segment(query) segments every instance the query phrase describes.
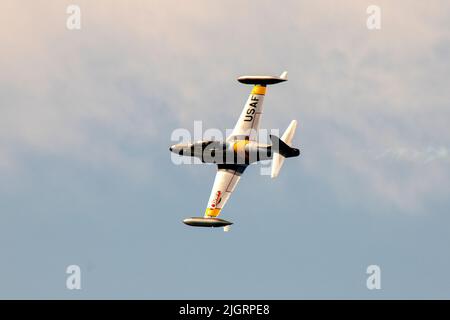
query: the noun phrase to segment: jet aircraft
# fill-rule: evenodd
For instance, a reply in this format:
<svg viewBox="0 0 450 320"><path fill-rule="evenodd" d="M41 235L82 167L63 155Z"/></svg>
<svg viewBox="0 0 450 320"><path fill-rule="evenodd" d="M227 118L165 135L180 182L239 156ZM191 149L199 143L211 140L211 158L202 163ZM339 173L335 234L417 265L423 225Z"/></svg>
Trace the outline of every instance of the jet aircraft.
<svg viewBox="0 0 450 320"><path fill-rule="evenodd" d="M277 177L284 162L285 158L296 157L300 155L300 150L291 146L297 123L293 119L281 138L270 135L271 145L261 144L257 140L261 117L263 112L263 102L267 90L267 86L287 81L287 72L285 71L279 77L271 76L241 76L237 80L244 84L253 85L252 90L232 132L225 142L217 141L200 141L192 143L175 144L169 148L171 152L179 155L199 158L204 163L212 163L217 165L217 171L212 189L205 212L203 217L193 217L182 220L186 225L198 227L223 227L226 232L233 223L218 217L234 190L247 166L262 160L272 159L271 178Z"/></svg>

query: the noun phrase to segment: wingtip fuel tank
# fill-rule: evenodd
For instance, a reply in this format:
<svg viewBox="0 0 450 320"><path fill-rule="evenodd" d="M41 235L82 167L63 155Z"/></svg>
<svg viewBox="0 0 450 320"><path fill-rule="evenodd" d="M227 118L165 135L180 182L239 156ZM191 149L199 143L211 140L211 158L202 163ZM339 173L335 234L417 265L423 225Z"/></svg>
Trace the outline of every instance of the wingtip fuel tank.
<svg viewBox="0 0 450 320"><path fill-rule="evenodd" d="M224 219L205 217L190 217L192 218L187 218L183 220L183 223L190 226L203 227L214 227L212 228L219 227L223 227L228 226L233 224L232 222L224 220Z"/></svg>

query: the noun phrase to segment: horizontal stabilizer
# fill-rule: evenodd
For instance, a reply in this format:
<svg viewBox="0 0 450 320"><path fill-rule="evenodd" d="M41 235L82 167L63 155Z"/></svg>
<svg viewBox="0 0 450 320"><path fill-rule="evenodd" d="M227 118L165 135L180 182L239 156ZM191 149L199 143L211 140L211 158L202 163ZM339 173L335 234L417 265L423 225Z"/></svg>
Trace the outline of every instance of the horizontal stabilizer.
<svg viewBox="0 0 450 320"><path fill-rule="evenodd" d="M287 81L287 71L284 71L279 77L273 76L242 76L238 78L238 81L245 84L261 85L266 86L264 85L269 85L276 84L282 82Z"/></svg>

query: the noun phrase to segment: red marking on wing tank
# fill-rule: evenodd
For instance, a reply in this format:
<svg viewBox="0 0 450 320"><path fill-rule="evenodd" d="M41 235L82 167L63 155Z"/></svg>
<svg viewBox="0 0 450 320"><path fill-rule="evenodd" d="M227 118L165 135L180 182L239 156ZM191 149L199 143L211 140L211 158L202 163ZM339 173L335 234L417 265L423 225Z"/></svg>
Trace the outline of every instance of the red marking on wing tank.
<svg viewBox="0 0 450 320"><path fill-rule="evenodd" d="M216 198L212 201L211 206L213 208L217 206L215 205L218 205L221 201L222 200L221 195L222 194L221 191L217 191L216 196Z"/></svg>

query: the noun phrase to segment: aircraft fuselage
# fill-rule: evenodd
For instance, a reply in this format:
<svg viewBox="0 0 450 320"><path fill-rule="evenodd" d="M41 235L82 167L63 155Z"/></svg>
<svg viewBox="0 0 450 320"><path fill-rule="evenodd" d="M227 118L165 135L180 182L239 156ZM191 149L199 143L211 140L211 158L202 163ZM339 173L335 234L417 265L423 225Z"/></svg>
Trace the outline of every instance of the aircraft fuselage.
<svg viewBox="0 0 450 320"><path fill-rule="evenodd" d="M264 160L272 159L272 145L260 144L256 142L248 140L235 140L227 142L213 141L200 141L195 143L177 144L170 147L170 151L179 155L199 158L203 163L228 164L249 164Z"/></svg>

